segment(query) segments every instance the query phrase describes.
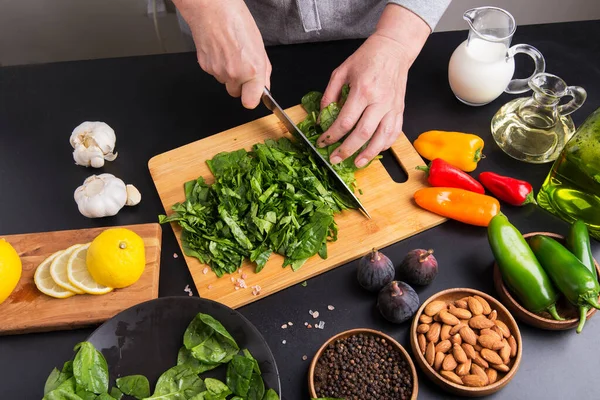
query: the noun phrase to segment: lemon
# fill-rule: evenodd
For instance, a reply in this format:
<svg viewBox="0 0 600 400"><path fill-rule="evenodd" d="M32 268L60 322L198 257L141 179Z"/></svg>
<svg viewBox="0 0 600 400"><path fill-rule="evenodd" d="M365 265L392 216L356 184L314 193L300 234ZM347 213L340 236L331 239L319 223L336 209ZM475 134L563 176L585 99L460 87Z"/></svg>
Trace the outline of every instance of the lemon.
<svg viewBox="0 0 600 400"><path fill-rule="evenodd" d="M92 277L88 271L86 261L87 252L90 245L89 243L78 248L72 253L67 262L67 274L68 280L72 285L89 294L100 295L111 292L113 288L98 284Z"/></svg>
<svg viewBox="0 0 600 400"><path fill-rule="evenodd" d="M86 293L70 283L68 279L67 272L67 264L70 257L82 244L76 244L71 246L65 250L61 253L57 255L51 263L49 268L50 274L55 283L59 286L69 291L73 292L77 294L81 294Z"/></svg>
<svg viewBox="0 0 600 400"><path fill-rule="evenodd" d="M143 239L133 231L125 228L111 228L104 231L93 240L87 252L87 264L88 270L95 281L102 285L115 288L121 288L134 284L141 276L145 267L145 249Z"/></svg>
<svg viewBox="0 0 600 400"><path fill-rule="evenodd" d="M4 302L13 291L15 288L22 274L22 264L18 254L11 244L4 239L0 239L0 303Z"/></svg>
<svg viewBox="0 0 600 400"><path fill-rule="evenodd" d="M50 266L55 258L65 251L61 250L46 258L37 268L34 275L34 281L38 290L47 295L56 298L67 298L75 295L75 293L57 285L50 274Z"/></svg>

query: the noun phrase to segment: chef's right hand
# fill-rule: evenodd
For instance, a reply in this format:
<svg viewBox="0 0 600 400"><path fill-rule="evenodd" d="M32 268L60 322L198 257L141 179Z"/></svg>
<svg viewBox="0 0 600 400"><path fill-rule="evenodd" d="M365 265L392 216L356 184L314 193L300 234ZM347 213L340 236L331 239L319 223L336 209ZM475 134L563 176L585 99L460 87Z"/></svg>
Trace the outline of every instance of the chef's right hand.
<svg viewBox="0 0 600 400"><path fill-rule="evenodd" d="M250 109L257 107L260 102L264 87L270 88L271 65L267 56L260 32L251 14L243 0L229 0L225 1L205 0L174 0L175 4L190 27L196 47L198 61L202 69L212 75L221 83L225 84L229 94L234 97L241 97L243 106Z"/></svg>

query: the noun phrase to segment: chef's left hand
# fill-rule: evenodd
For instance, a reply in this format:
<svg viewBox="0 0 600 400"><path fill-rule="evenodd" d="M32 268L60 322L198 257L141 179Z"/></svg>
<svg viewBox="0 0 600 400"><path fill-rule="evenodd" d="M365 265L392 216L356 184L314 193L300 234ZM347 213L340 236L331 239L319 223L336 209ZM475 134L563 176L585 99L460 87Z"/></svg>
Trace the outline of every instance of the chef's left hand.
<svg viewBox="0 0 600 400"><path fill-rule="evenodd" d="M343 85L348 83L350 87L349 95L337 119L325 133L316 142L322 147L341 140L351 129L352 131L340 146L331 154L330 163L336 164L351 156L370 139L368 146L356 157L355 163L357 167L363 167L382 151L388 149L394 142L402 130L405 91L408 71L430 33L430 28L422 19L403 7L390 3L385 9L375 31L354 54L332 73L330 81L324 93L321 103L322 108L339 99Z"/></svg>

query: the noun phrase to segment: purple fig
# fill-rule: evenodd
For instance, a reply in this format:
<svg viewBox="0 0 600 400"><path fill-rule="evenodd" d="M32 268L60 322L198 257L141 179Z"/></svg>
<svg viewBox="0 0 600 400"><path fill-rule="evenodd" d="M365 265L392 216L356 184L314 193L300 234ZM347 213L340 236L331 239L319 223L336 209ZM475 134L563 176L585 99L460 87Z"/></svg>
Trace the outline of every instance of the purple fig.
<svg viewBox="0 0 600 400"><path fill-rule="evenodd" d="M364 256L359 260L357 272L357 279L360 285L367 290L375 292L380 290L387 284L393 280L395 275L395 270L391 261L388 257L374 249L373 249L371 253Z"/></svg>
<svg viewBox="0 0 600 400"><path fill-rule="evenodd" d="M389 321L395 323L401 323L411 318L417 310L419 306L419 299L417 294L412 287L405 283L400 281L392 281L381 290L378 296L377 306L382 315Z"/></svg>
<svg viewBox="0 0 600 400"><path fill-rule="evenodd" d="M438 273L438 264L436 259L433 255L433 250L416 249L411 251L406 255L399 268L400 278L409 283L409 284L420 285L428 285L434 280Z"/></svg>

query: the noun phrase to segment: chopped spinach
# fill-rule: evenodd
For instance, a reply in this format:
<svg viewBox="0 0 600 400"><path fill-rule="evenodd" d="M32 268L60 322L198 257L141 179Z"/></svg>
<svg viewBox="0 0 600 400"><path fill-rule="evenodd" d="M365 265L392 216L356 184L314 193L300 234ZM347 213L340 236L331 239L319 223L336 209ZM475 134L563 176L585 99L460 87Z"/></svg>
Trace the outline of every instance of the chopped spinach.
<svg viewBox="0 0 600 400"><path fill-rule="evenodd" d="M334 184L324 168L318 164L310 153L287 138L276 140L269 139L262 143L255 144L250 151L240 150L219 153L206 162L216 181L209 186L202 177L184 184L185 202L173 204L171 216L159 215L159 223L177 222L182 228L182 247L186 255L196 257L204 264L208 264L217 276L235 272L242 264L246 257L256 264L255 272L262 270L273 252L284 256L284 267L290 265L294 271L300 268L307 259L317 254L323 258L327 258L327 242L337 240L337 226L334 220L334 214L353 207L352 200L334 189ZM298 126L314 145L320 135L329 128L340 112L341 105L333 103L320 110L322 94L318 92L310 92L302 98L302 104L309 114ZM358 153L333 167L336 171L351 188L355 187L355 158ZM327 159L340 143L317 149ZM343 104L350 89L345 85L339 104Z"/></svg>
<svg viewBox="0 0 600 400"><path fill-rule="evenodd" d="M148 379L142 375L131 375L116 379L116 384L118 388L123 394L135 397L137 399L142 399L150 396L150 387Z"/></svg>

